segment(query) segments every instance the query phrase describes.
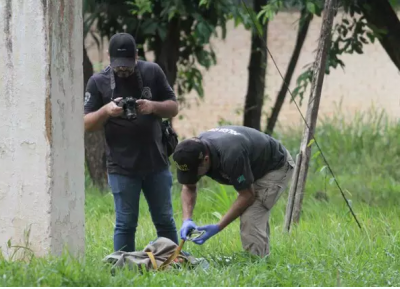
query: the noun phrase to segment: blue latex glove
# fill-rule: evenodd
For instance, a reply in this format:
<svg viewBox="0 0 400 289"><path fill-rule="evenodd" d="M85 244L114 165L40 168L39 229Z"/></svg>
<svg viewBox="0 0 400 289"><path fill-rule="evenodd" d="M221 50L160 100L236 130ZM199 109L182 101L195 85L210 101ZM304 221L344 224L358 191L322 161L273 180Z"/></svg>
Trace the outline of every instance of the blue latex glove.
<svg viewBox="0 0 400 289"><path fill-rule="evenodd" d="M199 245L201 245L205 243L208 239L217 234L220 230L219 226L217 225L204 225L206 226L196 227L196 230L201 231L205 231L205 235L204 233L201 237L194 239L193 242Z"/></svg>
<svg viewBox="0 0 400 289"><path fill-rule="evenodd" d="M180 232L181 239L186 240L188 234L191 229L195 229L196 228L196 224L191 220L193 219L188 219L183 222Z"/></svg>

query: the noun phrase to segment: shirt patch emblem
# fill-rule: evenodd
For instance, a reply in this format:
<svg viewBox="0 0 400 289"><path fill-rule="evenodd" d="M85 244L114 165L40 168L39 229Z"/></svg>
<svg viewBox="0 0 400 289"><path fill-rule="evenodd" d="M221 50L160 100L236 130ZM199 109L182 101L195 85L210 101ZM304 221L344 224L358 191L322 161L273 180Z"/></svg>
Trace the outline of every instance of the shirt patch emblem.
<svg viewBox="0 0 400 289"><path fill-rule="evenodd" d="M210 129L209 131L214 132L218 132L227 133L233 135L241 135L241 134L232 129L226 128L212 128L214 129Z"/></svg>
<svg viewBox="0 0 400 289"><path fill-rule="evenodd" d="M240 183L244 182L245 180L245 179L244 175L240 175L242 176L238 177L237 182Z"/></svg>
<svg viewBox="0 0 400 289"><path fill-rule="evenodd" d="M86 92L85 95L84 101L84 105L86 105L90 99L91 95L91 93L90 92Z"/></svg>
<svg viewBox="0 0 400 289"><path fill-rule="evenodd" d="M144 87L142 91L142 98L147 99L152 99L152 93L150 88L148 87Z"/></svg>

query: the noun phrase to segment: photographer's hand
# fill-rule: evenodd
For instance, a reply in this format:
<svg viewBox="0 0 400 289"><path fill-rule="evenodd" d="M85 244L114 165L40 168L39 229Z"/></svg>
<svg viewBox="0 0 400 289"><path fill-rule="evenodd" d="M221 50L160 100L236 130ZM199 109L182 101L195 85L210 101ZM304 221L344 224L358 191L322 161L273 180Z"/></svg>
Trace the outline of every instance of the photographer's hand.
<svg viewBox="0 0 400 289"><path fill-rule="evenodd" d="M118 102L119 101L123 99L120 97L118 98L117 98L106 105L106 111L109 116L113 117L117 117L122 115L124 111L123 108L118 106L114 101Z"/></svg>
<svg viewBox="0 0 400 289"><path fill-rule="evenodd" d="M114 103L114 101L118 101L122 99L123 98L118 98L109 103L102 106L99 110L89 113L84 116L84 119L85 131L91 132L94 131L101 129L110 117L116 117L121 115L124 111L122 107L118 107L116 103Z"/></svg>
<svg viewBox="0 0 400 289"><path fill-rule="evenodd" d="M152 101L144 99L138 99L136 102L138 106L138 112L141 114L149 114L153 113L154 109L154 104Z"/></svg>

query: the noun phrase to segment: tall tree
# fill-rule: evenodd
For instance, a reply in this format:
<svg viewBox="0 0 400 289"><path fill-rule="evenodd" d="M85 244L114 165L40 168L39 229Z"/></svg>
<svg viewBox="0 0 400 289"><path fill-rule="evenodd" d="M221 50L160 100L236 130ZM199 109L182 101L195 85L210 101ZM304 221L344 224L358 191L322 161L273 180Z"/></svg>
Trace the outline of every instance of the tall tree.
<svg viewBox="0 0 400 289"><path fill-rule="evenodd" d="M392 4L388 0L368 0L370 1L363 0L359 5L359 9L363 14L367 22L368 26L378 34L378 39L395 65L400 71L400 22ZM394 4L398 4L396 1Z"/></svg>
<svg viewBox="0 0 400 289"><path fill-rule="evenodd" d="M268 21L261 25L258 21L256 15L261 12L263 6L268 5L268 0L253 0L253 12L249 9L247 10L251 15L254 20L255 26L252 30L251 46L249 66L247 94L246 93L245 101L243 125L249 127L261 130L261 123L262 109L264 101L265 81L266 77L267 57L267 46L266 48L268 25Z"/></svg>

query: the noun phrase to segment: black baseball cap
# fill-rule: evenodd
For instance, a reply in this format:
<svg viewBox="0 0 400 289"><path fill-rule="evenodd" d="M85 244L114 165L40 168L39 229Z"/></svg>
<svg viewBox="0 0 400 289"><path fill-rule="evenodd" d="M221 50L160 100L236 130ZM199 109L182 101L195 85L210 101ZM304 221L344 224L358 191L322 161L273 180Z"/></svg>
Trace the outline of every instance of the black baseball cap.
<svg viewBox="0 0 400 289"><path fill-rule="evenodd" d="M117 33L111 37L109 44L110 63L111 67L124 66L131 67L135 67L135 62L137 50L135 40L131 34L127 33Z"/></svg>
<svg viewBox="0 0 400 289"><path fill-rule="evenodd" d="M204 158L206 154L206 148L204 144L197 138L193 138L184 140L178 144L175 150L173 155L173 159L177 167L177 176L179 183L184 184L195 184L198 179L198 169Z"/></svg>

